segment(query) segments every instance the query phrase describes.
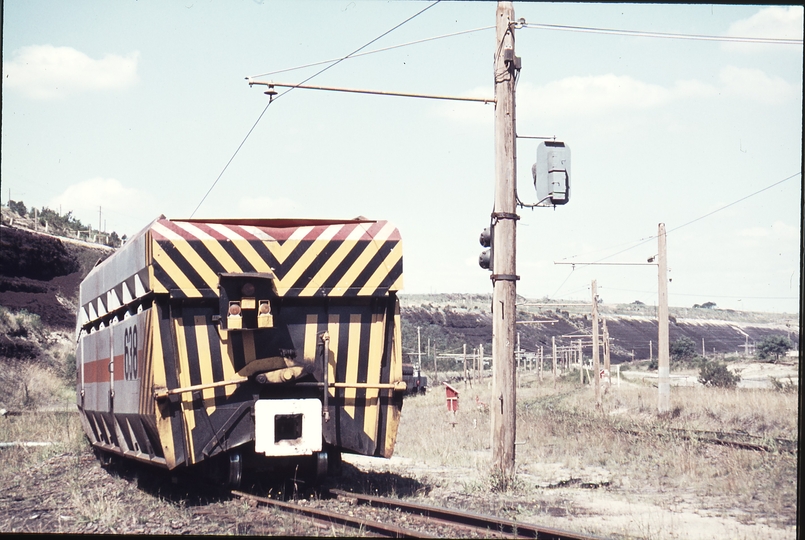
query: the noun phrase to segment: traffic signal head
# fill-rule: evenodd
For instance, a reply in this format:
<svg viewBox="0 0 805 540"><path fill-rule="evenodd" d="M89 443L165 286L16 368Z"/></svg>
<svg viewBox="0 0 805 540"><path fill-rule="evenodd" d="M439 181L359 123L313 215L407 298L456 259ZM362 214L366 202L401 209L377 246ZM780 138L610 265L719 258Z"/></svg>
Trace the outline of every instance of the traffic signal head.
<svg viewBox="0 0 805 540"><path fill-rule="evenodd" d="M563 205L569 201L570 189L570 149L565 143L557 141L542 141L537 149L537 161L531 169L538 198L540 202L545 201L552 205Z"/></svg>
<svg viewBox="0 0 805 540"><path fill-rule="evenodd" d="M493 270L493 228L490 224L490 227L485 228L481 234L479 240L482 247L489 248L482 251L479 256L479 266L485 269Z"/></svg>

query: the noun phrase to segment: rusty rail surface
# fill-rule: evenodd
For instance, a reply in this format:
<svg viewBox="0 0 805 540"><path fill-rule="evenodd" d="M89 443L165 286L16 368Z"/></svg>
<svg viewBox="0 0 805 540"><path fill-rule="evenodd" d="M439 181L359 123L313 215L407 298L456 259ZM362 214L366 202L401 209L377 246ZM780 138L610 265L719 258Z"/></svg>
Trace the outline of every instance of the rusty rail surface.
<svg viewBox="0 0 805 540"><path fill-rule="evenodd" d="M484 515L421 504L408 502L401 500L349 492L337 489L330 489L329 492L333 495L355 499L359 503L377 507L389 508L421 516L445 524L454 526L459 525L487 535L492 535L516 538L535 538L541 540L594 540L600 537L557 529Z"/></svg>
<svg viewBox="0 0 805 540"><path fill-rule="evenodd" d="M352 527L360 530L373 532L394 538L434 538L424 532L407 529L390 524L386 524L375 521L363 519L322 509L308 508L295 504L253 495L238 491L232 489L231 494L236 497L253 500L259 504L276 508L301 515L316 520L330 524L331 523Z"/></svg>

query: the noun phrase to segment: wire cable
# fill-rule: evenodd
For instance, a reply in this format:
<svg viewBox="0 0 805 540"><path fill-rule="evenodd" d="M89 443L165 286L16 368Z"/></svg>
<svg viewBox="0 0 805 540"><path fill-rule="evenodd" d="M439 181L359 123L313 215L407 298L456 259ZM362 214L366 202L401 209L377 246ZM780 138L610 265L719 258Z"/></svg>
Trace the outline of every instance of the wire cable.
<svg viewBox="0 0 805 540"><path fill-rule="evenodd" d="M488 26L456 32L413 41L365 52L349 56L350 59L387 51L407 46L436 40L485 30L494 29L496 26ZM283 69L268 72L251 76L247 78L254 78L263 77L280 73L288 72L333 62L339 59L332 59L321 61Z"/></svg>
<svg viewBox="0 0 805 540"><path fill-rule="evenodd" d="M666 236L670 233L692 224L761 193L792 179L802 174L798 172L787 177L750 194L719 208L666 231ZM559 287L554 293L553 297L558 293L570 277L575 269L576 264L580 266L590 266L645 244L657 238L656 234L639 241L630 247L621 250L596 260L591 263L574 263L571 271ZM575 255L562 260L578 256L579 255Z"/></svg>
<svg viewBox="0 0 805 540"><path fill-rule="evenodd" d="M719 208L666 231L666 236L671 233L703 219L737 204L779 185L796 177L802 173L798 172L785 178ZM632 246L608 255L590 263L576 263L582 266L587 266L610 258L640 246L657 238L657 235L653 235L643 239ZM562 260L578 256L579 255L575 255Z"/></svg>
<svg viewBox="0 0 805 540"><path fill-rule="evenodd" d="M703 35L639 31L601 28L546 24L524 23L523 28L591 33L657 38L729 42L771 44L798 45L803 45L803 39L767 38Z"/></svg>
<svg viewBox="0 0 805 540"><path fill-rule="evenodd" d="M216 179L212 184L193 212L189 217L192 218L206 199L225 172L258 124L270 105L278 99L297 88L297 86L307 82L354 55L365 48L417 17L426 11L438 4L442 0L437 0L426 7L397 25L378 36L349 54L335 61L299 83L298 85L291 88L273 98L270 98L268 103L263 110L234 153Z"/></svg>

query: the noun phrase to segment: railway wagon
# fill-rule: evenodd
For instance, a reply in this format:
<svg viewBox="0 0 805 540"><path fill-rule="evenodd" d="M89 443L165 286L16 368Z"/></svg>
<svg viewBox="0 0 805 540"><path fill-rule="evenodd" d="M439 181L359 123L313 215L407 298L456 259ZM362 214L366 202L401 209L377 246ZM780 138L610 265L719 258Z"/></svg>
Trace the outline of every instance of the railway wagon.
<svg viewBox="0 0 805 540"><path fill-rule="evenodd" d="M387 221L262 219L172 220L160 216L94 268L80 285L80 305L77 320L77 399L84 431L102 460L118 455L165 468L194 467L221 475L231 486L239 484L244 468L280 469L301 464L319 476L333 471L343 452L389 457L393 452L406 384L403 379L398 292L402 285L402 246L398 230Z"/></svg>

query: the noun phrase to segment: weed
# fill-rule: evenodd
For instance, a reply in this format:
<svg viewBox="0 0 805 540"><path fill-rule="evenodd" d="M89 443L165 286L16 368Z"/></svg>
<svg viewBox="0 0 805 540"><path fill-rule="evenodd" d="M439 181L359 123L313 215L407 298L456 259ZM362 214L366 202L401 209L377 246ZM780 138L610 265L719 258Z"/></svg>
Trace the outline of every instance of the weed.
<svg viewBox="0 0 805 540"><path fill-rule="evenodd" d="M787 381L780 378L770 377L771 384L774 389L779 392L790 393L796 393L798 389L798 384L792 380L792 377L788 376Z"/></svg>

